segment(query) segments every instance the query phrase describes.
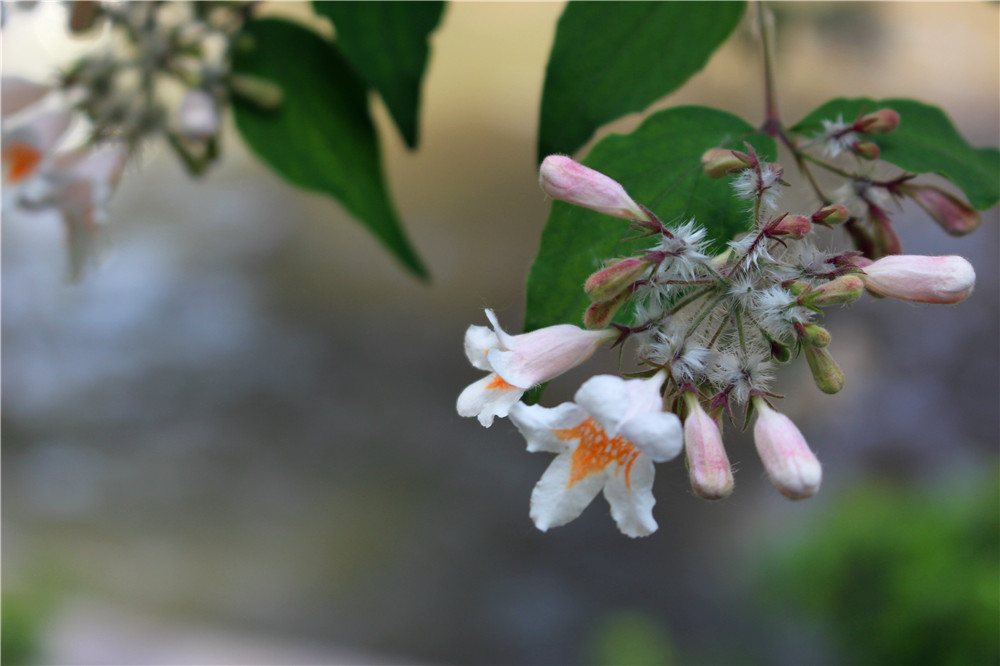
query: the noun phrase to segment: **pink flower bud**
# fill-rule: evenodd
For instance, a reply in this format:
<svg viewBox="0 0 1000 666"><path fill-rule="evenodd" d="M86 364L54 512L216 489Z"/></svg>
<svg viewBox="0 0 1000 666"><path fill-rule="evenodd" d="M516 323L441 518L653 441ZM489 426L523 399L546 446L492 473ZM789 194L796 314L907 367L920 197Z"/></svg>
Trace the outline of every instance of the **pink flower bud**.
<svg viewBox="0 0 1000 666"><path fill-rule="evenodd" d="M874 143L870 141L856 141L849 146L853 152L860 157L865 159L872 160L878 159L880 152L879 147Z"/></svg>
<svg viewBox="0 0 1000 666"><path fill-rule="evenodd" d="M819 389L825 393L830 394L838 393L843 387L845 380L844 373L824 345L829 344L829 334L827 333L825 338L816 331L817 340L825 344L820 347L807 342L801 346L813 376L814 381Z"/></svg>
<svg viewBox="0 0 1000 666"><path fill-rule="evenodd" d="M587 280L584 286L584 290L593 302L598 303L616 299L621 292L628 289L653 263L645 259L633 258L627 258L613 263L591 275Z"/></svg>
<svg viewBox="0 0 1000 666"><path fill-rule="evenodd" d="M200 89L191 89L184 95L179 108L179 130L184 137L197 140L208 140L218 133L220 124L218 108L214 99L207 91Z"/></svg>
<svg viewBox="0 0 1000 666"><path fill-rule="evenodd" d="M788 417L775 411L760 397L754 399L754 405L757 410L758 415L754 428L754 437L757 451L772 482L784 496L790 499L801 499L813 496L819 490L822 474L821 466L799 430Z"/></svg>
<svg viewBox="0 0 1000 666"><path fill-rule="evenodd" d="M975 273L971 264L962 257L954 256L893 255L881 258L865 268L863 278L867 288L877 294L912 301L941 304L952 304L962 301L972 292L975 282Z"/></svg>
<svg viewBox="0 0 1000 666"><path fill-rule="evenodd" d="M721 178L728 174L752 166L746 155L732 150L713 148L705 152L700 159L705 174L711 178Z"/></svg>
<svg viewBox="0 0 1000 666"><path fill-rule="evenodd" d="M545 192L554 198L621 218L650 221L649 216L626 192L619 183L608 177L565 156L557 155L549 155L542 163L540 169L540 185Z"/></svg>
<svg viewBox="0 0 1000 666"><path fill-rule="evenodd" d="M810 219L801 215L785 215L772 223L766 230L766 234L770 237L776 237L785 236L794 239L799 240L805 237L811 230L811 223Z"/></svg>
<svg viewBox="0 0 1000 666"><path fill-rule="evenodd" d="M812 221L819 224L823 224L829 226L840 224L845 222L851 217L849 212L843 205L830 205L822 208L811 216Z"/></svg>
<svg viewBox="0 0 1000 666"><path fill-rule="evenodd" d="M979 226L981 219L977 211L964 202L938 187L927 185L902 184L895 190L910 197L930 215L947 233L957 236L967 234L975 230Z"/></svg>
<svg viewBox="0 0 1000 666"><path fill-rule="evenodd" d="M696 494L705 499L713 500L727 497L733 490L734 482L730 464L722 440L718 424L706 413L693 393L687 392L683 396L690 412L684 422L684 440L691 484Z"/></svg>
<svg viewBox="0 0 1000 666"><path fill-rule="evenodd" d="M858 131L868 134L882 134L891 132L898 128L900 119L899 114L891 109L881 109L881 110L865 115L854 124Z"/></svg>
<svg viewBox="0 0 1000 666"><path fill-rule="evenodd" d="M627 299L629 295L629 291L622 291L613 299L601 302L594 303L586 309L584 316L584 324L587 329L603 329L609 325L617 312Z"/></svg>

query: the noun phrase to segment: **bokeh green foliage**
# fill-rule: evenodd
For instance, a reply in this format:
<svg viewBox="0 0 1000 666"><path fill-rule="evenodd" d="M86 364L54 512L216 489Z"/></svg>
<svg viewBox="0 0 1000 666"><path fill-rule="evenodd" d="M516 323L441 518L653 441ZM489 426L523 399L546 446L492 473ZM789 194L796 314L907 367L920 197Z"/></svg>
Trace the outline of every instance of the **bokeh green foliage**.
<svg viewBox="0 0 1000 666"><path fill-rule="evenodd" d="M829 630L840 662L866 664L1000 664L1000 484L994 469L990 478L973 484L966 479L948 484L946 492L933 492L872 482L843 495L824 518L814 521L811 532L801 541L774 554L764 568L761 578L762 601L781 620L800 614L817 621Z"/></svg>

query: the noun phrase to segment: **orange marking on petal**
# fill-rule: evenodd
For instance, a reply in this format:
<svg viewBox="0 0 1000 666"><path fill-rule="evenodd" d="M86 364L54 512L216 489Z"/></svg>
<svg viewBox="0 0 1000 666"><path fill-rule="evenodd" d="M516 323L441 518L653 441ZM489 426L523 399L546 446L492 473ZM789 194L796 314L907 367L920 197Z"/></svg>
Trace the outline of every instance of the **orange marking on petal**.
<svg viewBox="0 0 1000 666"><path fill-rule="evenodd" d="M589 418L573 428L552 430L557 438L564 440L578 439L579 443L572 455L570 477L566 486L571 486L590 475L604 471L611 462L616 464L616 472L624 467L625 485L630 488L630 473L632 465L639 452L633 444L619 435L609 439L605 430L593 418Z"/></svg>
<svg viewBox="0 0 1000 666"><path fill-rule="evenodd" d="M22 142L16 142L4 148L2 157L8 182L15 183L27 177L36 169L42 158L42 154L37 148Z"/></svg>
<svg viewBox="0 0 1000 666"><path fill-rule="evenodd" d="M489 389L518 389L513 385L508 383L504 380L497 374L493 381L492 381L484 388Z"/></svg>

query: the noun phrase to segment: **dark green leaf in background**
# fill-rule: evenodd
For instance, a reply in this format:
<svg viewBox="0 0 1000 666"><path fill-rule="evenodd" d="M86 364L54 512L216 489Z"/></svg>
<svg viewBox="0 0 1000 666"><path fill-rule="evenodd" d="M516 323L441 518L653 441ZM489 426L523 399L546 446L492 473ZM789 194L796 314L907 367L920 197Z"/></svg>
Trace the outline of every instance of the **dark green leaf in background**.
<svg viewBox="0 0 1000 666"><path fill-rule="evenodd" d="M418 113L420 102L420 87L428 56L428 36L437 27L444 9L444 1L392 1L371 2L343 2L317 1L312 4L318 14L329 18L335 26L337 44L358 73L380 94L408 146L413 149L418 144Z"/></svg>
<svg viewBox="0 0 1000 666"><path fill-rule="evenodd" d="M710 107L675 107L655 113L629 135L610 135L596 145L583 163L621 182L634 200L649 207L668 225L694 219L707 229L717 251L736 234L749 227L748 202L733 197L729 178L709 179L701 170L700 157L708 148L721 147L744 149L747 140L764 159L775 160L776 147L772 138L761 134L739 117ZM653 246L655 238L620 242L635 233L626 221L555 200L542 236L541 245L528 279L525 330L561 323L580 324L589 301L583 291L584 280L607 259Z"/></svg>
<svg viewBox="0 0 1000 666"><path fill-rule="evenodd" d="M994 205L1000 198L1000 151L993 147L974 148L958 132L947 116L940 108L909 99L887 99L883 100L838 98L824 104L809 114L791 129L797 133L808 137L822 131L822 119L835 120L841 114L845 122L852 122L862 113L868 113L883 108L892 108L900 114L900 125L896 131L871 137L881 150L881 159L913 173L936 173L948 179L962 190L974 208L984 210Z"/></svg>
<svg viewBox="0 0 1000 666"><path fill-rule="evenodd" d="M547 70L542 97L538 149L538 161L553 153L571 154L587 142L597 128L626 114L639 111L678 88L705 65L711 55L735 28L744 10L744 2L569 2L559 20Z"/></svg>
<svg viewBox="0 0 1000 666"><path fill-rule="evenodd" d="M259 19L249 23L245 31L253 38L254 48L238 55L234 67L237 72L254 75L277 83L284 92L282 105L274 111L264 111L239 99L234 99L234 113L238 129L254 153L294 185L332 195L353 215L374 233L403 264L421 278L428 274L402 230L385 186L377 138L368 111L366 88L332 44L306 27L278 19Z"/></svg>

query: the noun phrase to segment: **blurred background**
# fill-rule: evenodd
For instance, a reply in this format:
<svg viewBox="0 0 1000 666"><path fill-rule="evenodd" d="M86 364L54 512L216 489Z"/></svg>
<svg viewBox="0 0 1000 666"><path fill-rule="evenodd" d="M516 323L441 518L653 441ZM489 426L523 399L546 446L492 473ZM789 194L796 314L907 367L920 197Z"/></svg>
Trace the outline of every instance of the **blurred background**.
<svg viewBox="0 0 1000 666"><path fill-rule="evenodd" d="M293 189L247 153L230 125L222 162L202 180L191 180L163 147L152 146L125 177L110 210L113 245L101 267L75 286L63 283L64 253L59 220L4 221L2 251L3 663L423 664L998 663L998 598L998 243L996 207L969 238L949 238L919 210L906 204L895 226L911 254L963 254L977 267L977 291L961 306L923 306L869 298L825 318L848 383L836 397L820 394L801 362L780 376L783 409L795 419L825 465L824 489L814 500L791 504L769 485L749 439L727 433L737 491L722 503L707 503L692 495L681 460L657 466L657 534L635 541L620 535L600 498L575 522L542 535L528 519L528 497L551 457L525 453L523 440L505 419L488 430L454 413L459 390L479 377L462 354L463 332L493 306L508 330L520 329L524 283L550 205L537 186L533 148L544 68L562 3L451 3L436 34L425 87L420 150L410 155L378 106L388 180L403 221L434 276L430 285L417 283L330 199ZM1000 144L1000 37L997 3L778 3L778 95L789 122L834 96L912 97L940 105L974 146ZM693 103L722 107L757 123L762 117L759 58L751 33L742 28L692 81L660 106ZM65 46L63 9L45 4L9 18L3 33L3 72L43 77L80 42ZM585 376L616 366L613 352L554 382L544 403L568 399ZM609 131L629 131L640 117L617 122Z"/></svg>

